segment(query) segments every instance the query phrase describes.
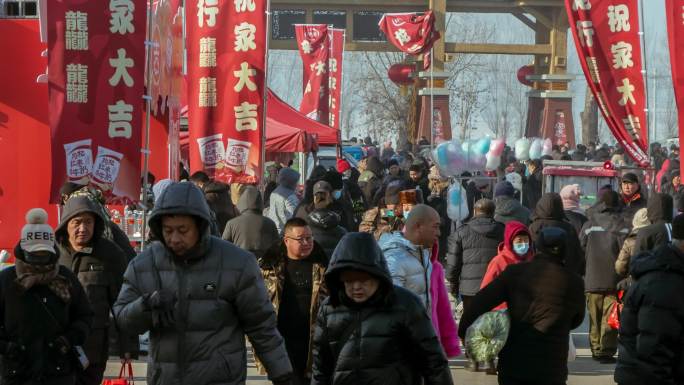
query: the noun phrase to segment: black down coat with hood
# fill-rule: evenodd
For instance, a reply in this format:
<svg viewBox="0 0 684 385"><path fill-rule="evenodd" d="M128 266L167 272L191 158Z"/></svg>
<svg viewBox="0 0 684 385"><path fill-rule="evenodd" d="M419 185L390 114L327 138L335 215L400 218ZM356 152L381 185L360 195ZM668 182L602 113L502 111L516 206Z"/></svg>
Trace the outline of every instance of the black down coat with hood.
<svg viewBox="0 0 684 385"><path fill-rule="evenodd" d="M331 294L323 303L319 312L314 333L313 352L313 372L311 385L368 385L391 384L417 385L422 383L426 385L451 385L452 381L447 360L424 307L417 296L405 289L394 285L381 250L372 235L367 233L349 233L341 240L330 261L324 280ZM346 296L343 284L340 280L340 273L345 270L353 270L366 272L379 280L380 284L375 294L364 303L356 303Z"/></svg>
<svg viewBox="0 0 684 385"><path fill-rule="evenodd" d="M256 187L252 186L246 186L238 201L237 208L240 212L239 216L230 220L226 225L222 238L233 243L242 249L253 253L258 258L263 257L267 250L280 239L275 223L270 219L262 215L263 205L260 193Z"/></svg>
<svg viewBox="0 0 684 385"><path fill-rule="evenodd" d="M277 330L275 312L268 297L261 272L254 255L209 234L209 208L201 191L190 182L173 183L158 197L150 218L150 229L161 241L152 244L130 263L126 271L124 284L114 307L122 328L141 334L150 329L150 351L147 370L147 385L245 385L247 365L245 339L246 335L272 380L289 378L292 370L282 338ZM161 221L165 215L191 215L198 221L201 239L182 258L176 255L162 242ZM148 303L149 297L157 290L165 290L174 294L177 299L174 309L174 320L172 324L153 322L158 318Z"/></svg>
<svg viewBox="0 0 684 385"><path fill-rule="evenodd" d="M475 295L480 289L481 283L490 262L497 254L499 244L503 242L505 226L491 218L481 217L475 217L460 227L448 238L447 267L447 277L452 286L452 293L470 296Z"/></svg>
<svg viewBox="0 0 684 385"><path fill-rule="evenodd" d="M671 232L672 228L671 224L673 216L673 200L671 196L663 193L653 193L648 201L647 210L647 216L651 224L639 230L635 242L634 255L646 251L654 251L657 247L671 242Z"/></svg>
<svg viewBox="0 0 684 385"><path fill-rule="evenodd" d="M623 310L621 314L618 347L619 354L614 377L615 381L622 385L684 385L684 295L684 254L670 245L662 245L652 253L641 253L631 259L630 271L634 281L625 298Z"/></svg>
<svg viewBox="0 0 684 385"><path fill-rule="evenodd" d="M323 248L326 255L329 259L340 240L347 232L340 224L340 216L334 211L326 209L316 209L307 216L306 220L310 227L315 241Z"/></svg>
<svg viewBox="0 0 684 385"><path fill-rule="evenodd" d="M573 225L568 221L564 211L561 196L557 193L545 193L537 203L532 215L532 222L529 227L533 242L537 242L538 235L543 228L548 227L557 227L563 229L568 235L565 259L565 265L572 271L579 275L583 276L585 268L585 254L580 244L579 237Z"/></svg>

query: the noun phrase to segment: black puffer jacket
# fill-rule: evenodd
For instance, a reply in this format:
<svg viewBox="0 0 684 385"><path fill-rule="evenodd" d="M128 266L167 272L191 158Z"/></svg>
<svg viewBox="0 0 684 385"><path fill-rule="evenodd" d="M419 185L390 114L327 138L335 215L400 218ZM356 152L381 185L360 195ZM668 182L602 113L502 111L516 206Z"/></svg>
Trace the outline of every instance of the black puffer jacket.
<svg viewBox="0 0 684 385"><path fill-rule="evenodd" d="M69 199L63 209L61 221L55 232L58 247L60 251L59 263L69 269L76 274L84 289L90 302L94 315L91 331L83 347L90 361L95 364L106 363L108 359L108 349L109 345L108 330L110 326L110 313L123 282L123 276L128 264L127 258L121 249L113 243L102 236L105 222L97 208L87 197L77 196ZM70 246L67 227L70 220L82 213L91 213L95 218L94 232L90 246L79 251L73 250ZM129 336L122 332L118 337L120 346L115 348L116 354L131 353L136 354L138 349L137 342L137 335Z"/></svg>
<svg viewBox="0 0 684 385"><path fill-rule="evenodd" d="M327 257L329 258L340 240L347 232L340 224L340 216L333 211L325 209L320 209L312 211L307 217L306 220L310 227L315 241L322 246Z"/></svg>
<svg viewBox="0 0 684 385"><path fill-rule="evenodd" d="M65 267L60 266L58 274L70 282L70 302L66 303L45 285L37 285L26 291L21 291L15 281L17 277L15 266L0 271L0 351L5 351L9 342L24 346L26 351L18 357L13 358L3 355L0 373L0 383L7 385L39 384L44 385L72 385L77 368L74 368L72 356L60 354L53 346L58 337L63 336L74 346L83 345L89 332L93 314L83 288L74 274ZM18 259L22 259L21 250L18 246L15 250ZM47 308L57 320L53 320L47 312Z"/></svg>
<svg viewBox="0 0 684 385"><path fill-rule="evenodd" d="M504 237L504 225L490 218L476 217L460 227L449 237L447 257L447 277L451 285L453 294L459 294L469 296L475 295L480 289L481 282L489 263L498 252L498 247Z"/></svg>
<svg viewBox="0 0 684 385"><path fill-rule="evenodd" d="M568 234L568 238L565 259L565 265L574 272L580 275L584 275L585 259L583 248L580 247L579 237L573 225L567 220L560 195L556 193L546 193L539 200L534 210L532 217L532 222L529 227L533 242L536 242L538 235L543 228L548 227L557 227L563 229Z"/></svg>
<svg viewBox="0 0 684 385"><path fill-rule="evenodd" d="M542 181L543 177L541 167L532 174L523 179L524 184L523 187L524 194L523 195L523 202L524 206L531 210L535 209L538 203L542 196Z"/></svg>
<svg viewBox="0 0 684 385"><path fill-rule="evenodd" d="M261 258L270 247L280 239L275 223L270 219L262 215L263 205L260 193L256 187L252 186L246 186L238 201L237 208L240 212L239 216L230 220L226 225L222 238L233 243L242 249L253 253L257 258Z"/></svg>
<svg viewBox="0 0 684 385"><path fill-rule="evenodd" d="M671 225L673 213L673 198L667 194L655 193L648 199L647 216L651 224L639 230L636 240L634 254L646 251L654 251L657 247L671 242L671 233L672 227Z"/></svg>
<svg viewBox="0 0 684 385"><path fill-rule="evenodd" d="M631 259L630 272L635 280L625 298L618 343L619 355L614 377L617 383L627 385L651 384L656 385L684 385L684 297L680 294L684 292L684 254L670 245L662 245L652 253L641 253Z"/></svg>
<svg viewBox="0 0 684 385"><path fill-rule="evenodd" d="M428 316L417 296L402 288L393 285L383 254L370 233L349 233L342 239L329 264L325 279L330 295L322 305L318 315L314 336L313 353L314 361L311 385L351 385L396 384L419 385L423 380L425 385L451 385L452 381L447 361ZM346 269L363 271L380 280L380 286L371 298L360 304L354 302L346 296L344 287L340 280L340 273Z"/></svg>
<svg viewBox="0 0 684 385"><path fill-rule="evenodd" d="M511 320L511 329L505 345L499 355L499 375L517 380L521 383L565 383L567 376L568 332L581 324L585 313L585 302L581 278L563 267L558 257L542 254L536 254L532 261L508 266L501 275L480 291L472 300L459 325L459 335L463 338L469 326L482 314L490 310L502 302L506 302Z"/></svg>
<svg viewBox="0 0 684 385"><path fill-rule="evenodd" d="M571 210L565 210L565 215L568 221L573 227L578 235L581 233L581 229L588 220L587 216L579 212Z"/></svg>
<svg viewBox="0 0 684 385"><path fill-rule="evenodd" d="M607 207L605 203L600 203L591 211L589 219L583 227L581 235L581 245L586 254L585 291L590 292L613 292L617 290L617 284L621 278L616 274L614 266L624 241L629 233L629 229L623 220L623 215L619 207L613 208Z"/></svg>
<svg viewBox="0 0 684 385"><path fill-rule="evenodd" d="M230 186L220 182L210 182L203 186L203 191L208 204L211 210L215 213L218 229L218 234L222 234L228 221L234 218L238 215L237 211L231 199L230 192Z"/></svg>

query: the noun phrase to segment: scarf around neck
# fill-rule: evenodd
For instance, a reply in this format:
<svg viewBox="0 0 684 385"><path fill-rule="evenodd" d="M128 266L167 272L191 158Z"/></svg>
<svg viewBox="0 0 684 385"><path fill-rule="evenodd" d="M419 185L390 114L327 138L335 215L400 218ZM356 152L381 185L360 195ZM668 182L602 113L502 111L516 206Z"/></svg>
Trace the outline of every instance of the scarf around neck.
<svg viewBox="0 0 684 385"><path fill-rule="evenodd" d="M42 285L46 286L64 302L67 303L71 300L70 284L67 278L58 274L59 270L59 265L55 263L47 265L33 265L17 259L15 264L17 277L15 281L24 291L26 291L37 285Z"/></svg>

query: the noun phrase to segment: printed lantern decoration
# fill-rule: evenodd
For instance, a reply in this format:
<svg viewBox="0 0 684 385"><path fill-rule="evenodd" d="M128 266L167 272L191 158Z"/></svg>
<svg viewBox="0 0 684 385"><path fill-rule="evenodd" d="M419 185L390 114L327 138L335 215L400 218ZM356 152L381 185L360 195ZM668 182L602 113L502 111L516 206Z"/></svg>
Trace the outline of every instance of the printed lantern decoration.
<svg viewBox="0 0 684 385"><path fill-rule="evenodd" d="M415 64L398 63L391 66L388 70L388 78L398 85L401 86L409 85L413 83L412 74L416 69Z"/></svg>
<svg viewBox="0 0 684 385"><path fill-rule="evenodd" d="M520 67L517 72L517 78L521 84L528 86L533 86L533 82L528 80L527 77L529 75L533 75L534 73L534 66L532 65L526 65L521 67Z"/></svg>

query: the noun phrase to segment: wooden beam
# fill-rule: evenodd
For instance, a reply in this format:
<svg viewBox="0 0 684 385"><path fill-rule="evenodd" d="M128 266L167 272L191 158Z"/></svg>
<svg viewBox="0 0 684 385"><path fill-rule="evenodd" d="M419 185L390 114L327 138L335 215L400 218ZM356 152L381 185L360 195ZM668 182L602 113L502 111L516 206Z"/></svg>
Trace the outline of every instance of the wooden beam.
<svg viewBox="0 0 684 385"><path fill-rule="evenodd" d="M500 44L454 43L446 43L446 52L451 53L491 54L524 55L546 55L551 53L552 48L550 44Z"/></svg>
<svg viewBox="0 0 684 385"><path fill-rule="evenodd" d="M327 9L331 6L355 7L353 6L363 7L369 10L375 10L367 7L392 8L396 12L402 12L401 7L406 6L427 9L427 5L425 0L394 0L388 3L386 0L326 0L324 3L319 0L272 0L271 5L273 9L277 9L281 6L296 7L314 7L318 9ZM447 10L451 12L466 9L478 9L485 10L500 9L504 10L524 7L564 7L564 0L525 0L515 1L461 0L448 0Z"/></svg>
<svg viewBox="0 0 684 385"><path fill-rule="evenodd" d="M524 24L530 28L530 29L535 30L537 26L536 23L523 13L521 12L512 12L510 13Z"/></svg>
<svg viewBox="0 0 684 385"><path fill-rule="evenodd" d="M531 14L536 20L538 22L545 26L546 28L551 29L553 28L553 23L551 19L545 15L538 9L530 7L523 6L522 9L527 13Z"/></svg>

